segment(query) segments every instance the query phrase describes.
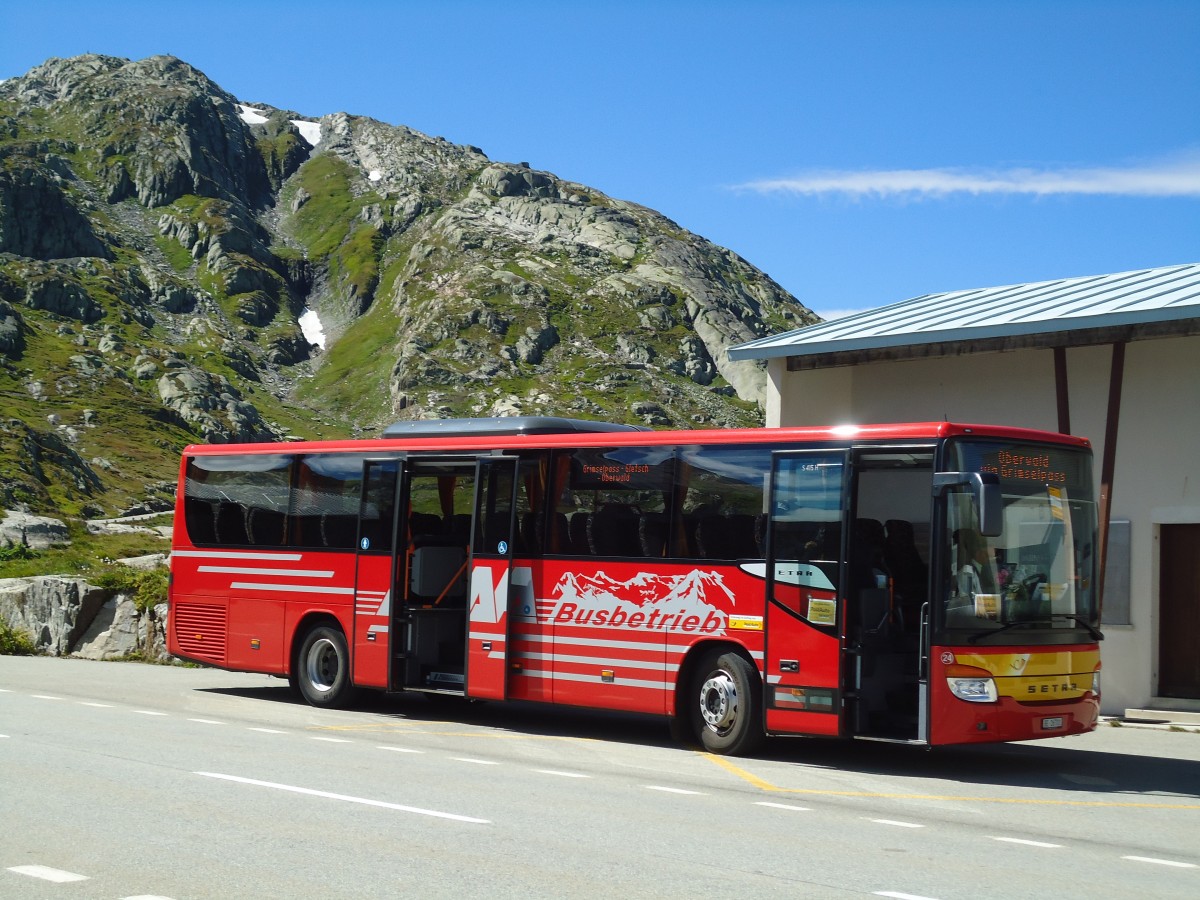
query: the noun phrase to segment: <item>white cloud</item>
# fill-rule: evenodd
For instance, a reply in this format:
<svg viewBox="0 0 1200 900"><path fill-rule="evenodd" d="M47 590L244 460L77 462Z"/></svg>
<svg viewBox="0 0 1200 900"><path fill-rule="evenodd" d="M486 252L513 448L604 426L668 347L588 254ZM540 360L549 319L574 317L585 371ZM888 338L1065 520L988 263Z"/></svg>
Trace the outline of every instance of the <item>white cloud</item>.
<svg viewBox="0 0 1200 900"><path fill-rule="evenodd" d="M946 169L908 169L865 171L813 171L786 178L758 180L742 184L738 188L766 194L785 193L804 195L840 194L855 197L944 197L952 194L1089 195L1152 197L1200 197L1200 154L1137 167L1103 167L1046 169L1018 168L995 170L950 168Z"/></svg>

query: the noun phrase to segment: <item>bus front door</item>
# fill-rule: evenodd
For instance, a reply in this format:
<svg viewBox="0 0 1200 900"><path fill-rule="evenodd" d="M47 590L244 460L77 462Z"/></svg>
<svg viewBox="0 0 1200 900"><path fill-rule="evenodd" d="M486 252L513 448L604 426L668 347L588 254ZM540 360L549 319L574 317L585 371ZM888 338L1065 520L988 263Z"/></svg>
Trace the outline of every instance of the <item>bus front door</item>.
<svg viewBox="0 0 1200 900"><path fill-rule="evenodd" d="M774 453L770 491L764 674L766 695L764 704L767 732L837 736L844 734L841 680L845 610L843 583L845 576L844 554L849 476L849 452L840 449Z"/></svg>
<svg viewBox="0 0 1200 900"><path fill-rule="evenodd" d="M357 686L389 688L389 661L393 639L392 607L393 599L393 540L398 473L401 463L398 458L364 461L358 521L353 629L353 680ZM321 521L321 528L334 526L327 514ZM353 528L353 521L336 523L338 527Z"/></svg>
<svg viewBox="0 0 1200 900"><path fill-rule="evenodd" d="M472 698L505 699L507 692L508 653L510 641L511 613L518 591L514 588L512 563L517 535L516 528L517 457L488 457L477 461L470 561L467 636L467 695Z"/></svg>

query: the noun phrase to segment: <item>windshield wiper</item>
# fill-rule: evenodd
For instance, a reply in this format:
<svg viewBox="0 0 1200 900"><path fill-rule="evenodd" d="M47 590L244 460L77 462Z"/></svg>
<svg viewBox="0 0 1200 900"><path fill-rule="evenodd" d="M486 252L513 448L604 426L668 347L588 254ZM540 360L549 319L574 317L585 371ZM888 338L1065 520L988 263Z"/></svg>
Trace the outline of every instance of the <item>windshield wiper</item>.
<svg viewBox="0 0 1200 900"><path fill-rule="evenodd" d="M1099 641L1104 639L1104 635L1096 628L1081 617L1070 614L1052 613L1048 619L1029 619L1010 622L998 628L978 632L967 638L967 642L973 644L985 637L1003 632L1017 627L1053 627L1052 618L1067 618L1086 630L1093 639Z"/></svg>
<svg viewBox="0 0 1200 900"><path fill-rule="evenodd" d="M1050 618L1067 618L1086 630L1094 640L1099 641L1104 639L1104 634L1082 617L1070 614L1056 613L1052 613Z"/></svg>
<svg viewBox="0 0 1200 900"><path fill-rule="evenodd" d="M1008 623L998 628L982 631L974 634L967 638L967 642L972 644L976 643L984 637L997 634L1018 627L1025 627L1041 625L1043 626L1052 625L1050 622L1033 620L1021 620Z"/></svg>

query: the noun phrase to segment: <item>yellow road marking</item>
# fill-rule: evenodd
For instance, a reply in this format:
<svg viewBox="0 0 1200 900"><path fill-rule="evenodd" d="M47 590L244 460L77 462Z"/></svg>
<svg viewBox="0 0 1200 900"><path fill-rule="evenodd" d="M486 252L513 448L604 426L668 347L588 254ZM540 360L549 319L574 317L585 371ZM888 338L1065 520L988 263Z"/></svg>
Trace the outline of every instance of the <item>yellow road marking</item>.
<svg viewBox="0 0 1200 900"><path fill-rule="evenodd" d="M1171 804L1140 802L1063 800L1027 798L999 798L922 794L916 794L785 788L773 784L731 762L728 758L712 754L704 753L705 758L757 788L766 792L805 795L954 802L999 803L1033 805L1093 807L1139 808L1185 810L1200 810L1200 804Z"/></svg>

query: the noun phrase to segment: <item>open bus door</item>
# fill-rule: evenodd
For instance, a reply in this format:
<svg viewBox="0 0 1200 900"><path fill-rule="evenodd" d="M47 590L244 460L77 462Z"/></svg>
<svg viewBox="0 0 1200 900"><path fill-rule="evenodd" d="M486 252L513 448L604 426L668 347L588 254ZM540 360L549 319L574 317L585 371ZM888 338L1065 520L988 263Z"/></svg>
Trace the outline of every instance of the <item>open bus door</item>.
<svg viewBox="0 0 1200 900"><path fill-rule="evenodd" d="M767 732L837 736L844 733L841 682L846 612L844 549L848 514L849 450L780 451L774 454L770 487L764 670L766 695L764 704Z"/></svg>
<svg viewBox="0 0 1200 900"><path fill-rule="evenodd" d="M392 643L393 563L396 496L401 459L364 460L358 519L356 569L352 647L354 685L389 688L389 656ZM322 528L331 524L322 520Z"/></svg>
<svg viewBox="0 0 1200 900"><path fill-rule="evenodd" d="M516 593L513 583L512 563L517 535L516 528L517 456L495 456L479 459L476 464L475 493L469 573L467 655L466 693L471 698L505 699L507 694L508 651L510 643L511 611Z"/></svg>

